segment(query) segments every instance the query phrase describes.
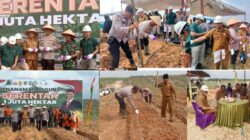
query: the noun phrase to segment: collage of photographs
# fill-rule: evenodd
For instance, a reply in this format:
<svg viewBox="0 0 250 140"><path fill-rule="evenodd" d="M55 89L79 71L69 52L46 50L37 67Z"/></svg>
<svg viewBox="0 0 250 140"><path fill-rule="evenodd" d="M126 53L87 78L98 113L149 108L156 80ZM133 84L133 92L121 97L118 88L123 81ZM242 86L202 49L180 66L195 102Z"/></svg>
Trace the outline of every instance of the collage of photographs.
<svg viewBox="0 0 250 140"><path fill-rule="evenodd" d="M0 0L0 140L250 140L250 17L249 0Z"/></svg>

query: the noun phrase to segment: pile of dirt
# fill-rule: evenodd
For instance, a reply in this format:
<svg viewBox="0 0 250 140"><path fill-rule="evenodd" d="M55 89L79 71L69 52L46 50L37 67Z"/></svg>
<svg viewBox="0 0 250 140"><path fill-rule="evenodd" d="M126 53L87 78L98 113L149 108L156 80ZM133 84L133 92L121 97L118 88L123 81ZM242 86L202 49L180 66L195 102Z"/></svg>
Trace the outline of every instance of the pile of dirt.
<svg viewBox="0 0 250 140"><path fill-rule="evenodd" d="M142 50L143 57L144 67L171 68L181 67L181 55L183 51L181 46L170 43L166 44L163 39L159 39L155 41L151 40L149 45L150 47L150 54L152 55L146 56L144 54L144 50ZM100 67L103 68L110 68L111 64L112 58L108 50L109 45L105 42L102 42L100 46L101 50L101 60ZM120 61L119 68L130 68L130 65L128 60L125 55L125 54L121 48L120 51ZM136 46L131 41L130 46L134 60L137 66L138 66L138 60Z"/></svg>

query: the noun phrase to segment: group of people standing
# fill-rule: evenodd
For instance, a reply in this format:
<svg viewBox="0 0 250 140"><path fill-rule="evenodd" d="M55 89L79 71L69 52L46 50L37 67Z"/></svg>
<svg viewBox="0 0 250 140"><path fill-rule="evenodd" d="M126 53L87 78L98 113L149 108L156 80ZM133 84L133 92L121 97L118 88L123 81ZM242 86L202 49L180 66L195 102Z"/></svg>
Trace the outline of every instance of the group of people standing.
<svg viewBox="0 0 250 140"><path fill-rule="evenodd" d="M225 23L225 19L221 16L216 16L213 21L207 22L205 17L201 14L197 14L189 23L185 21L178 22L175 26L175 30L178 35L184 37L184 42L185 54L183 58L183 67L190 67L194 69L202 69L206 68L205 63L210 64L210 63L214 64L215 69L229 69L229 61L230 59L231 69L236 69L238 63L240 65L237 67L243 67L246 62L247 54L247 48L249 45L249 39L248 35L249 31L249 27L244 23L238 20L234 19L230 19ZM208 62L204 62L206 57L207 57Z"/></svg>
<svg viewBox="0 0 250 140"><path fill-rule="evenodd" d="M47 109L46 105L41 108L42 107L35 107L32 104L28 106L26 104L22 109L18 108L17 110L12 109L10 105L5 105L3 102L0 107L0 127L6 126L11 126L13 131L14 132L19 131L24 127L29 125L30 126L36 126L37 130L39 131L54 127L63 127L67 130L71 130L75 133L79 125L79 121L78 116L77 116L75 111L71 112L66 112L60 111L62 110L57 107L51 107Z"/></svg>
<svg viewBox="0 0 250 140"><path fill-rule="evenodd" d="M38 63L41 62L42 70L55 70L55 66L56 60L61 61L64 70L73 70L80 64L82 69L96 69L96 57L99 52L99 44L98 40L91 35L92 31L91 26L87 25L82 29L83 37L79 44L76 40L77 36L71 29L69 29L60 34L64 35L65 41L60 43L59 39L52 33L56 33L56 29L50 25L46 25L41 28L45 36L40 37L38 32L33 27L25 32L26 37L23 41L23 37L21 33L17 33L15 36L5 37L1 37L0 46L0 50L1 70L38 70Z"/></svg>

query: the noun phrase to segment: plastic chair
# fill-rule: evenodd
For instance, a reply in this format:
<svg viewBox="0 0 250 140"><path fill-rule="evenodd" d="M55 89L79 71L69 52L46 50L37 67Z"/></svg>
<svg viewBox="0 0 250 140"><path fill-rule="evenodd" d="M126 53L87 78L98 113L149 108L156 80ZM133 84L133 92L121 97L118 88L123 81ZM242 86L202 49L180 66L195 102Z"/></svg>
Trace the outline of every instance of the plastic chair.
<svg viewBox="0 0 250 140"><path fill-rule="evenodd" d="M206 127L215 122L216 116L216 114L215 113L211 113L207 114L203 113L203 112L200 108L198 104L194 101L193 100L192 104L195 111L196 121L196 125L197 125L202 129L206 128Z"/></svg>

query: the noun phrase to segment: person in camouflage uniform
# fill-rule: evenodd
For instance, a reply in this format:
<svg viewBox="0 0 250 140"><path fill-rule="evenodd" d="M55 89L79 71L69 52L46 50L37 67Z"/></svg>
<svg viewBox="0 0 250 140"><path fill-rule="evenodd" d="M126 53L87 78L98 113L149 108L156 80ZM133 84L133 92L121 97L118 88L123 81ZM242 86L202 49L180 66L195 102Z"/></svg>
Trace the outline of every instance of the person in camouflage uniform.
<svg viewBox="0 0 250 140"><path fill-rule="evenodd" d="M71 70L75 69L76 65L76 61L77 57L79 57L80 52L80 48L79 47L74 39L76 36L74 32L73 34L73 31L69 29L69 30L66 31L61 34L65 37L66 42L64 43L63 44L61 49L60 52L61 57L60 58L63 62L63 69L66 70Z"/></svg>

